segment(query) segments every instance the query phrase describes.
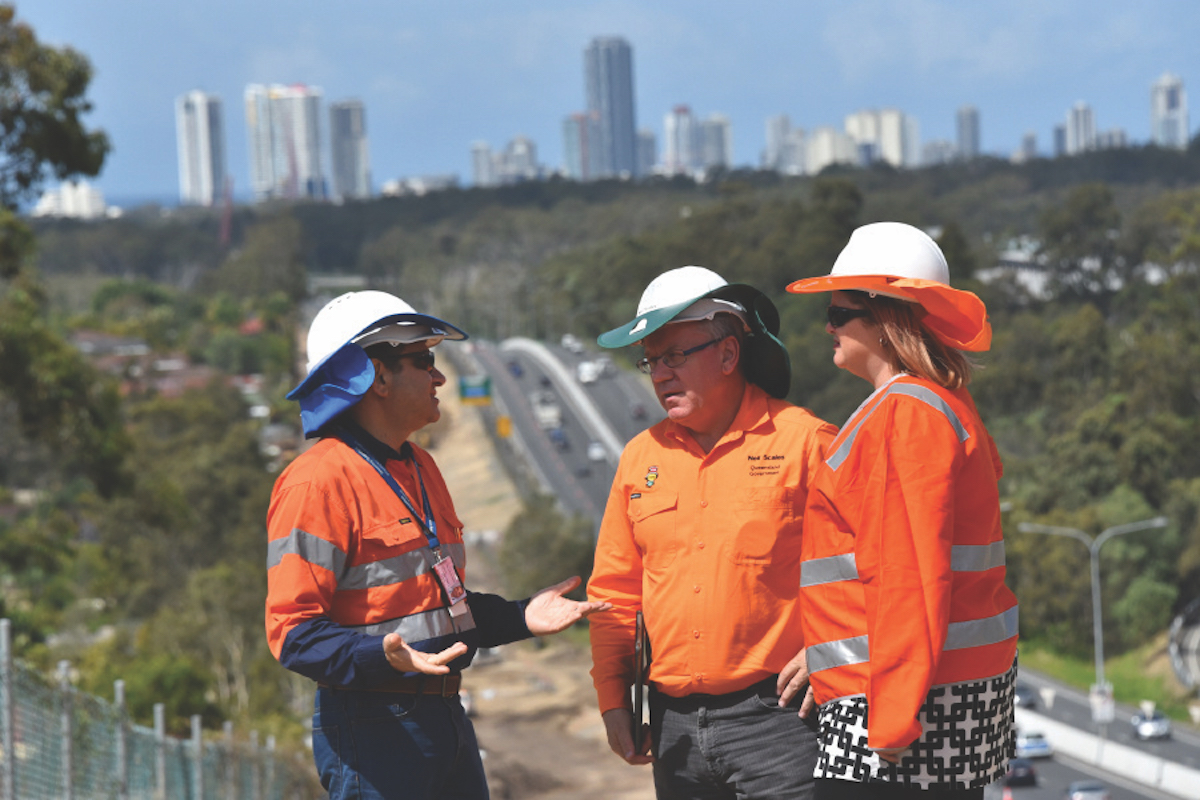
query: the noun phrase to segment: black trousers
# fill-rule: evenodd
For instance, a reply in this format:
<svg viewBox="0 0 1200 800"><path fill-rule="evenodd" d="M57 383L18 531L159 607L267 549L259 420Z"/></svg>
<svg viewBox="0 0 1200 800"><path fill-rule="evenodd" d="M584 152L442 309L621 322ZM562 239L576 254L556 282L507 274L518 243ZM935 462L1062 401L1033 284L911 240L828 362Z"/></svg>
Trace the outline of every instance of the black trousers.
<svg viewBox="0 0 1200 800"><path fill-rule="evenodd" d="M984 788L957 790L926 789L916 786L877 781L866 783L835 779L815 779L814 800L983 800Z"/></svg>

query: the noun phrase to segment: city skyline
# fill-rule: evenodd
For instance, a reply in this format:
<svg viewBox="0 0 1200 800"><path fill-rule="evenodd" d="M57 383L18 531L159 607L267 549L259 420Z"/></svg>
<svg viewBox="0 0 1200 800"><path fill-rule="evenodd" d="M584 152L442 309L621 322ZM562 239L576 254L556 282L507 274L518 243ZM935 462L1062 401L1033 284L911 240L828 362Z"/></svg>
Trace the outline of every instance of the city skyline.
<svg viewBox="0 0 1200 800"><path fill-rule="evenodd" d="M565 164L563 120L587 108L580 75L582 51L597 37L620 36L632 46L637 126L659 135L661 160L662 119L676 106L689 105L701 119L720 114L731 121L734 166L758 166L767 144L767 118L783 114L798 128L842 127L846 117L865 109L897 108L919 121L922 141L957 141L956 114L965 105L979 109L981 152L1007 157L1021 148L1026 131L1034 131L1041 154L1051 154L1054 130L1079 100L1093 108L1097 131L1124 128L1132 144L1151 139L1150 89L1167 71L1181 77L1185 86L1200 73L1200 57L1186 40L1200 9L1152 0L1132 11L1110 0L1094 3L981 2L966 9L945 0L814 2L799 8L784 2L762 2L748 13L713 3L662 2L649 9L627 2L586 2L569 8L528 0L506 4L504 12L471 0L455 11L393 6L364 0L348 12L265 0L246 8L221 0L200 7L170 8L139 0L119 0L102 8L77 0L44 0L16 7L18 19L29 23L44 43L73 46L88 56L97 72L89 94L97 109L87 121L108 131L115 149L97 183L111 199L177 196L178 174L172 111L174 98L199 88L224 100L228 166L239 200L251 194L246 123L239 99L248 83L302 83L323 87L326 99L359 97L371 113L371 173L377 185L402 177L454 173L469 182L472 141L509 142L522 135L537 145L540 161L554 170ZM128 29L138 31L139 48L123 47Z"/></svg>

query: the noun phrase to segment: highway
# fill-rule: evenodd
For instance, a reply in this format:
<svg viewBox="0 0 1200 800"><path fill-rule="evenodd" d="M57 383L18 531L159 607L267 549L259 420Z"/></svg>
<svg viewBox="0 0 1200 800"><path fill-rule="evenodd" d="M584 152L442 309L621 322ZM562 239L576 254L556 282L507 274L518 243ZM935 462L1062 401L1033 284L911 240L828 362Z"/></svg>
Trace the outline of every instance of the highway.
<svg viewBox="0 0 1200 800"><path fill-rule="evenodd" d="M591 383L581 384L576 377L578 362L597 358L602 354L589 350L574 353L563 347L524 340L508 340L499 344L484 342L474 344L474 361L493 378L495 411L512 417L516 450L527 459L543 490L557 498L565 510L591 518L598 528L621 446L631 437L664 417L648 379L635 371L614 368ZM1132 736L1129 720L1135 709L1118 705L1115 721L1102 731L1092 721L1087 695L1024 668L1020 679L1040 693L1034 714L1177 764L1200 769L1200 735L1177 724L1171 740L1138 743ZM1193 793L1170 794L1153 787L1153 775L1141 780L1108 772L1082 760L1058 752L1053 758L1035 761L1039 783L1034 787L1012 787L1012 800L1044 800L1063 798L1067 786L1074 781L1098 778L1108 787L1111 800L1200 798L1200 784ZM561 437L558 443L538 423L534 409L536 394L551 400L562 410ZM588 458L588 444L595 442L606 448L602 460ZM988 789L988 800L1001 800L1003 788L998 784ZM645 414L633 414L638 405Z"/></svg>

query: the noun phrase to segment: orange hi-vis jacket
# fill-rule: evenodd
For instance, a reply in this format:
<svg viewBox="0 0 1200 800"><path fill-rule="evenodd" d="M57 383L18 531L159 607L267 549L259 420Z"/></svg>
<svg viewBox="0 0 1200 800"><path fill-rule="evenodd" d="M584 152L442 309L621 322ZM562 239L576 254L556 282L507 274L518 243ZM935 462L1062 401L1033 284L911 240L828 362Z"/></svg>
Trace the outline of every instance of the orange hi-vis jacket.
<svg viewBox="0 0 1200 800"><path fill-rule="evenodd" d="M666 419L639 434L624 448L603 518L588 593L591 600L612 602L613 610L589 618L594 664L592 673L601 712L629 705L629 689L634 679L635 611L643 609L652 655L649 679L662 693L677 697L693 694L725 694L745 688L779 672L804 646L797 613L801 523L807 488L836 429L805 410L770 396L750 383L731 427L707 455L681 425Z"/></svg>
<svg viewBox="0 0 1200 800"><path fill-rule="evenodd" d="M866 696L869 711L868 746L878 749L907 747L923 733L917 715L931 687L1002 676L1013 666L1017 641L1017 600L1005 584L1005 563L997 484L1002 468L996 448L966 390L949 391L923 379L903 375L875 391L848 420L830 448L810 490L805 516L800 594L810 679L818 705L850 696Z"/></svg>
<svg viewBox="0 0 1200 800"><path fill-rule="evenodd" d="M467 667L478 646L494 646L530 636L523 617L524 603L468 591L469 611L453 618L432 567L434 555L417 519L373 468L352 448L332 435L321 440L286 467L275 485L268 514L266 630L270 650L285 667L326 685L357 689L385 689L398 674L387 661L381 642L385 635L395 632L418 651L437 652L461 640L469 650L449 665L455 673ZM428 496L442 553L452 560L461 580L465 581L465 550L460 522L442 476L430 454L407 442L399 454L355 427L354 434L388 470L422 513L421 482Z"/></svg>

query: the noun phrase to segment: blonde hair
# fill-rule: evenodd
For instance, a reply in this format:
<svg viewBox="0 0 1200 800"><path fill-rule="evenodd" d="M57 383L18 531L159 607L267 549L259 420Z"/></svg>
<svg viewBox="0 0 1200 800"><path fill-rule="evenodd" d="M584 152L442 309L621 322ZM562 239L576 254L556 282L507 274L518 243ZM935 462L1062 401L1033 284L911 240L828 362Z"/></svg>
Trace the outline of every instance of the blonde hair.
<svg viewBox="0 0 1200 800"><path fill-rule="evenodd" d="M963 352L942 343L921 321L924 312L919 305L893 298L857 291L850 291L854 301L871 313L871 323L879 329L893 369L926 379L952 391L969 385L973 364Z"/></svg>

